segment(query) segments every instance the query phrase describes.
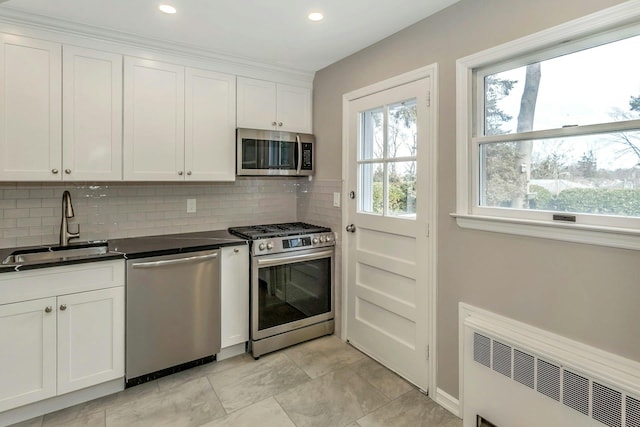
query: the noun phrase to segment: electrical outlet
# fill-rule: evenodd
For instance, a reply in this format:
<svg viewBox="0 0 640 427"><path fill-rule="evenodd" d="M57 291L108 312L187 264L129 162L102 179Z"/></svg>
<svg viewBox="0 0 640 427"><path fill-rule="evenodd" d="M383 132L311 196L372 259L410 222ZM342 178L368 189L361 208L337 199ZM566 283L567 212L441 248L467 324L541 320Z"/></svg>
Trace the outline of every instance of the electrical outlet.
<svg viewBox="0 0 640 427"><path fill-rule="evenodd" d="M334 192L333 195L333 206L336 207L340 207L341 203L341 194L338 192Z"/></svg>
<svg viewBox="0 0 640 427"><path fill-rule="evenodd" d="M187 213L196 213L196 199L187 199Z"/></svg>

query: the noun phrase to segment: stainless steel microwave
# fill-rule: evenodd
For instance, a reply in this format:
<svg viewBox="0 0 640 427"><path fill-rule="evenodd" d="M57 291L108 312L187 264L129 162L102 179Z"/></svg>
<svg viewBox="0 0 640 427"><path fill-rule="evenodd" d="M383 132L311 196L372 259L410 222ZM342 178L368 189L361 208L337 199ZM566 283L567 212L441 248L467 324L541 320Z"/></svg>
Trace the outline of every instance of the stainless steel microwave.
<svg viewBox="0 0 640 427"><path fill-rule="evenodd" d="M246 176L262 176L266 175L277 176L309 176L314 174L314 150L315 138L312 134L237 128L237 145L236 150L237 156L236 169L237 175Z"/></svg>

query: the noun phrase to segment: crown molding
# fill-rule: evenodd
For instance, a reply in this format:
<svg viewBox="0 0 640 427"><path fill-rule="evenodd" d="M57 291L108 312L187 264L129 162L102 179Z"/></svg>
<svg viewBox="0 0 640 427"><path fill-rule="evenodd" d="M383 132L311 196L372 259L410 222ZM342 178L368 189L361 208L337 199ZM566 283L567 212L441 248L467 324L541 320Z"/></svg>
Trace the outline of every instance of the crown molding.
<svg viewBox="0 0 640 427"><path fill-rule="evenodd" d="M265 72L275 74L285 75L292 79L308 84L312 83L315 72L284 67L279 65L227 54L220 53L190 45L146 37L116 30L108 29L16 10L2 6L0 10L0 24L16 25L30 30L51 32L69 36L96 40L139 49L143 49L173 56L191 58L228 65L238 68Z"/></svg>

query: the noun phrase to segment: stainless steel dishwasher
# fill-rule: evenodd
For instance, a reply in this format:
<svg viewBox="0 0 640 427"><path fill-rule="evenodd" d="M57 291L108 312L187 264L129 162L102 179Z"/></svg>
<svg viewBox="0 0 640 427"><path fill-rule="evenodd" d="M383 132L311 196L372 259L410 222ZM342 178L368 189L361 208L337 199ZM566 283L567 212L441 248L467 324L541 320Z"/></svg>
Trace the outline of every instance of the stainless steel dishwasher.
<svg viewBox="0 0 640 427"><path fill-rule="evenodd" d="M220 261L219 249L127 260L126 306L126 386L134 385L180 370L180 365L202 361L207 358L213 361L213 356L220 351L221 340L220 317Z"/></svg>

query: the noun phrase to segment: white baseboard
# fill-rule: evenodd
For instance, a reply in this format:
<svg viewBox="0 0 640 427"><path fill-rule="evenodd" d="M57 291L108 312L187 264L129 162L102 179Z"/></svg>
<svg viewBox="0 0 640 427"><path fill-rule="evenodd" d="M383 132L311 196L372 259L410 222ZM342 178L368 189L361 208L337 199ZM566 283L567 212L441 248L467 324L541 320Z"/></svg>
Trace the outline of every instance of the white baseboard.
<svg viewBox="0 0 640 427"><path fill-rule="evenodd" d="M442 390L442 389L438 388L434 397L434 401L457 417L461 418L460 407L458 399L455 398Z"/></svg>
<svg viewBox="0 0 640 427"><path fill-rule="evenodd" d="M216 361L221 361L241 354L246 353L247 344L248 343L245 342L221 349L219 353L216 356Z"/></svg>

